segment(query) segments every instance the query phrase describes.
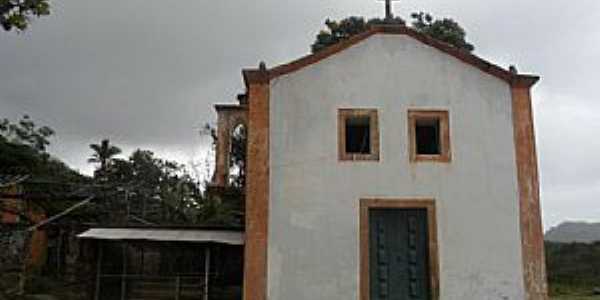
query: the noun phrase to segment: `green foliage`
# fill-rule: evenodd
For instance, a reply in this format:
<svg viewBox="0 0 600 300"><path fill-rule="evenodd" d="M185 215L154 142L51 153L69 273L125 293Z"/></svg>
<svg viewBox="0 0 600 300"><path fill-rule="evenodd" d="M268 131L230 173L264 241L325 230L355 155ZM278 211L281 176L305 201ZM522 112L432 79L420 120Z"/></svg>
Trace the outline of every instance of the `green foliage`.
<svg viewBox="0 0 600 300"><path fill-rule="evenodd" d="M38 127L28 116L24 116L18 123L12 123L6 119L0 120L0 175L29 175L28 180L19 184L24 193L39 195L45 195L48 199L29 202L31 208L45 212L49 216L59 213L74 203L63 199L56 199L53 195L63 195L71 190L71 185L88 183L88 178L73 170L64 163L45 152L46 148L49 144L49 139L55 132L47 126ZM26 216L22 215L22 220L33 226Z"/></svg>
<svg viewBox="0 0 600 300"><path fill-rule="evenodd" d="M373 25L390 24L395 24L404 25L405 21L400 18L395 18L391 20L375 19L371 19L367 22L363 17L351 16L340 21L336 21L328 19L325 22L327 29L319 32L316 37L316 40L311 47L313 53L317 52L329 46L351 37L355 35L368 30L369 26Z"/></svg>
<svg viewBox="0 0 600 300"><path fill-rule="evenodd" d="M138 149L131 154L127 160L121 159L113 159L106 171L105 178L106 184L127 189L129 210L138 217L151 222L164 224L183 223L195 219L202 197L199 185L186 171L184 166L172 161L156 158L151 151Z"/></svg>
<svg viewBox="0 0 600 300"><path fill-rule="evenodd" d="M430 14L421 12L417 13L414 13L410 16L413 18L412 27L418 31L430 36L436 39L455 46L459 48L470 52L474 50L474 46L466 41L466 32L457 22L452 19L447 18L435 20Z"/></svg>
<svg viewBox="0 0 600 300"><path fill-rule="evenodd" d="M236 211L234 206L228 202L224 202L219 199L212 197L207 197L201 204L199 208L198 213L196 216L196 222L203 225L208 226L228 226L237 225Z"/></svg>
<svg viewBox="0 0 600 300"><path fill-rule="evenodd" d="M47 155L38 152L27 145L13 143L8 141L5 137L0 136L0 173L5 174L31 174L47 159Z"/></svg>
<svg viewBox="0 0 600 300"><path fill-rule="evenodd" d="M549 282L549 291L550 299L555 300L599 300L600 296L593 296L593 287L587 286L582 286L565 284L553 282Z"/></svg>
<svg viewBox="0 0 600 300"><path fill-rule="evenodd" d="M24 115L17 123L13 123L7 119L0 120L0 136L4 137L8 141L12 143L26 145L37 151L45 151L47 147L50 143L48 139L56 133L49 127L47 126L38 127L31 119L28 115Z"/></svg>
<svg viewBox="0 0 600 300"><path fill-rule="evenodd" d="M45 152L54 131L46 126L38 127L28 116L24 116L17 124L4 119L0 120L0 174L30 175L31 180L22 184L25 192L37 195L44 195L49 199L41 201L36 200L34 204L50 216L61 212L82 199L63 199L62 196L71 194L76 190L82 190L84 195L96 195L94 202L68 215L69 220L79 220L104 224L117 224L125 221L128 213L155 224L190 224L223 225L232 223L236 216L231 204L223 204L221 200L207 199L201 189L200 183L187 172L184 167L176 162L158 158L150 151L137 149L126 159L114 158L122 151L107 139L89 146L93 151L90 162L99 164L95 177L102 180L99 184L71 169L64 163ZM240 156L234 160L236 165L243 166L242 155L245 151L245 141L243 146L235 142L234 149ZM234 134L237 140L245 140L245 130Z"/></svg>
<svg viewBox="0 0 600 300"><path fill-rule="evenodd" d="M561 243L545 242L546 262L549 282L554 286L561 285L559 286L591 287L600 285L600 241L594 244L572 243Z"/></svg>
<svg viewBox="0 0 600 300"><path fill-rule="evenodd" d="M362 17L352 16L338 21L333 21L329 19L325 20L326 29L321 31L317 34L315 42L311 46L312 53L315 53L350 37L368 30L371 25L405 25L405 21L399 17L395 17L391 19L381 19L375 18L367 21ZM420 12L412 14L413 21L412 28L436 39L450 44L470 52L474 50L474 46L466 42L466 34L464 30L458 23L451 19L445 18L441 20L435 20L431 15Z"/></svg>
<svg viewBox="0 0 600 300"><path fill-rule="evenodd" d="M138 149L129 156L128 160L118 159L114 159L107 171L107 175L110 183L132 183L140 185L147 189L157 189L162 185L171 186L177 184L181 178L180 172L184 172L183 166L175 162L161 159L155 157L152 151ZM184 173L186 179L188 175Z"/></svg>
<svg viewBox="0 0 600 300"><path fill-rule="evenodd" d="M49 0L0 0L0 24L6 32L15 29L21 31L25 30L31 22L31 17L38 17L48 15L50 14L50 9Z"/></svg>
<svg viewBox="0 0 600 300"><path fill-rule="evenodd" d="M46 148L51 144L49 140L54 134L54 130L47 126L38 127L35 123L29 116L25 115L17 123L13 123L6 119L0 120L0 174L27 174L39 180L70 181L79 182L84 180L84 176L73 170L61 161L51 156L46 152Z"/></svg>
<svg viewBox="0 0 600 300"><path fill-rule="evenodd" d="M88 160L88 162L93 163L98 163L99 167L95 173L95 177L100 177L98 178L104 179L110 165L112 163L113 157L121 153L121 149L113 145L111 145L109 139L103 139L100 144L90 144L90 148L94 151L92 155Z"/></svg>

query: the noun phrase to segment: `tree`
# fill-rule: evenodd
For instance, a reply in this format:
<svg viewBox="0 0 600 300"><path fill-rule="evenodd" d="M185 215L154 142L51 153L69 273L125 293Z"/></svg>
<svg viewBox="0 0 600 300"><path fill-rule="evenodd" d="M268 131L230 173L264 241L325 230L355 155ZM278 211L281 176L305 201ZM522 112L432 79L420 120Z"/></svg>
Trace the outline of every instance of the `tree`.
<svg viewBox="0 0 600 300"><path fill-rule="evenodd" d="M0 0L0 24L6 32L14 29L22 31L27 28L31 21L31 17L38 17L48 15L50 14L50 6L48 0Z"/></svg>
<svg viewBox="0 0 600 300"><path fill-rule="evenodd" d="M237 210L228 202L224 201L211 197L207 197L202 203L199 208L196 221L197 222L206 226L227 226L240 225L235 223L239 222L238 221L236 216Z"/></svg>
<svg viewBox="0 0 600 300"><path fill-rule="evenodd" d="M5 118L0 120L0 174L30 175L40 180L67 181L77 182L84 180L84 176L73 170L57 158L51 156L45 151L50 144L50 138L56 133L50 127L46 126L39 127L28 115L24 115L18 122L14 123Z"/></svg>
<svg viewBox="0 0 600 300"><path fill-rule="evenodd" d="M0 174L17 175L26 175L24 180L18 181L18 188L14 190L1 190L4 192L31 195L44 195L44 198L30 199L26 197L20 198L21 203L15 207L11 206L4 207L0 199L0 213L7 213L19 216L18 223L4 230L17 230L22 232L23 243L19 250L22 256L22 266L15 292L20 295L24 293L26 285L35 269L33 264L29 263L32 231L23 229L40 221L38 213L42 213L46 216L54 216L74 204L70 200L56 197L54 195L65 195L65 190L70 190L73 185L85 182L86 178L66 165L58 159L51 157L45 150L50 144L49 139L55 132L47 126L38 127L26 114L17 123L13 123L7 119L0 120ZM2 293L0 289L0 298L2 298Z"/></svg>
<svg viewBox="0 0 600 300"><path fill-rule="evenodd" d="M311 47L313 53L317 52L331 45L335 44L352 36L368 30L370 26L375 25L389 24L402 25L406 24L402 18L396 17L390 20L387 20L375 18L367 21L362 17L355 16L351 16L340 21L336 21L328 19L325 22L327 29L319 32L316 37L316 40Z"/></svg>
<svg viewBox="0 0 600 300"><path fill-rule="evenodd" d="M329 19L325 20L326 29L321 31L317 34L315 42L311 46L312 53L315 53L350 37L368 30L372 25L405 25L405 21L399 17L395 17L391 19L381 19L375 18L367 21L362 17L352 16L338 21L333 21ZM413 21L411 25L413 29L430 36L436 39L450 44L470 52L474 50L474 46L466 42L466 34L464 30L458 23L451 19L445 18L441 20L436 20L429 14L420 12L411 14Z"/></svg>
<svg viewBox="0 0 600 300"><path fill-rule="evenodd" d="M590 290L600 282L600 240L593 243L560 243L545 241L546 264L548 275L548 280L551 285L559 287L563 286L575 289L580 287L585 289L586 288Z"/></svg>
<svg viewBox="0 0 600 300"><path fill-rule="evenodd" d="M470 52L474 50L474 46L466 41L466 31L455 21L453 19L447 18L435 20L430 14L420 12L418 13L414 13L410 16L413 18L412 27L418 31L430 36L434 38Z"/></svg>
<svg viewBox="0 0 600 300"><path fill-rule="evenodd" d="M198 213L199 205L203 198L199 185L186 171L184 167L176 162L157 158L152 151L137 149L126 159L114 159L106 172L106 183L111 186L122 186L129 194L127 203L130 214L150 222L161 224L185 223L196 218Z"/></svg>
<svg viewBox="0 0 600 300"><path fill-rule="evenodd" d="M26 145L13 143L9 141L4 137L0 135L0 173L5 174L31 174L35 168L36 168L43 162L44 158L39 152Z"/></svg>
<svg viewBox="0 0 600 300"><path fill-rule="evenodd" d="M0 120L0 136L4 137L10 143L27 145L36 151L44 152L49 144L50 144L49 139L55 132L50 127L46 126L38 127L31 119L28 115L24 115L19 121L18 123L12 123L7 118Z"/></svg>
<svg viewBox="0 0 600 300"><path fill-rule="evenodd" d="M94 152L87 162L101 164L97 172L98 175L103 176L107 173L109 167L113 159L113 157L121 153L121 149L113 145L111 145L108 139L103 139L100 144L90 144L90 147Z"/></svg>

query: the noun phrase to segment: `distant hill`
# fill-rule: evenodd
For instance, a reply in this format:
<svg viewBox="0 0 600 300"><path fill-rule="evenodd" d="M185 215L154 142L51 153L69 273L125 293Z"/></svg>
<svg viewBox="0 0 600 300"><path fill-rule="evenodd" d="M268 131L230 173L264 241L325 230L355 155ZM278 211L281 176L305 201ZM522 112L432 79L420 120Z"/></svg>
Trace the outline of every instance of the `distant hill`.
<svg viewBox="0 0 600 300"><path fill-rule="evenodd" d="M546 232L545 237L546 241L561 243L589 243L600 242L600 223L572 222L566 222L552 228Z"/></svg>

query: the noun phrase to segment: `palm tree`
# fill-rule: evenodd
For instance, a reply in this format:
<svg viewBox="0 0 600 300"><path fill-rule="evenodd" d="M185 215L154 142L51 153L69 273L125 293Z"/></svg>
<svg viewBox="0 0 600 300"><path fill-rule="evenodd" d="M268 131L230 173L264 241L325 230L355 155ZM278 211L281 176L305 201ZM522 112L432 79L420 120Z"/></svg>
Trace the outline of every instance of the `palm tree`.
<svg viewBox="0 0 600 300"><path fill-rule="evenodd" d="M111 145L108 139L103 139L100 144L90 144L90 147L94 152L88 160L89 163L99 163L100 165L99 169L97 170L99 174L105 174L114 156L118 155L122 152L121 149L113 145Z"/></svg>

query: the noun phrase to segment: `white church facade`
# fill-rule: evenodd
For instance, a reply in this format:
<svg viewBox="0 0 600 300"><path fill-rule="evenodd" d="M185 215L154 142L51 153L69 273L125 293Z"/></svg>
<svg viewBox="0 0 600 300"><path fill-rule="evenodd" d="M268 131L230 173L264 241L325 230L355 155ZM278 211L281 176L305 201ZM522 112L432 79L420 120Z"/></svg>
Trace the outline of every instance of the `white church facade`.
<svg viewBox="0 0 600 300"><path fill-rule="evenodd" d="M379 26L319 52L275 68L261 67L243 71L247 91L239 105L218 105L220 141L228 139L233 124L244 121L248 128L244 286L244 300L344 300L425 299L463 300L496 299L500 300L547 299L535 142L530 90L539 78L498 67L471 54L434 40L403 26ZM226 184L226 154L218 156L216 182ZM227 142L219 142L217 152L227 151Z"/></svg>

